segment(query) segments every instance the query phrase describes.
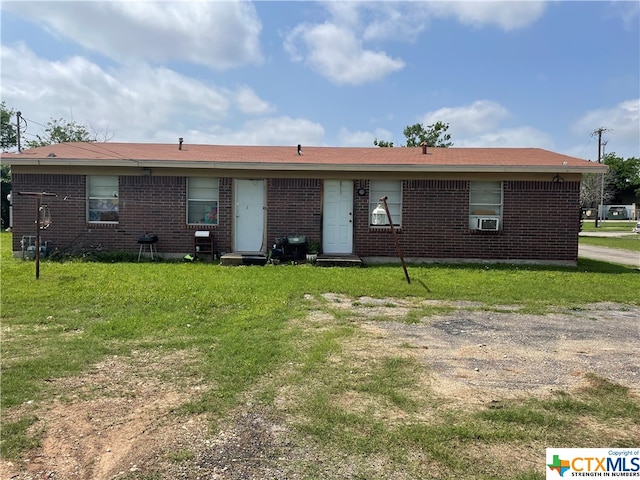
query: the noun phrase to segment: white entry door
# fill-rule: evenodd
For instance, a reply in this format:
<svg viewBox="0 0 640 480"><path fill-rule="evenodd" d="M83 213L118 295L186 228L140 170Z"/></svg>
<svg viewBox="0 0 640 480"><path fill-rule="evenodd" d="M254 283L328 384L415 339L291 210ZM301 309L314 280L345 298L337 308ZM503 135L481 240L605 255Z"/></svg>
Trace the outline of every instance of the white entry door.
<svg viewBox="0 0 640 480"><path fill-rule="evenodd" d="M353 181L349 180L324 180L323 213L323 236L322 249L323 253L334 254L353 254Z"/></svg>
<svg viewBox="0 0 640 480"><path fill-rule="evenodd" d="M263 251L264 238L265 232L265 191L264 180L241 180L239 179L235 181L235 214L234 237L234 251L239 252L256 252Z"/></svg>

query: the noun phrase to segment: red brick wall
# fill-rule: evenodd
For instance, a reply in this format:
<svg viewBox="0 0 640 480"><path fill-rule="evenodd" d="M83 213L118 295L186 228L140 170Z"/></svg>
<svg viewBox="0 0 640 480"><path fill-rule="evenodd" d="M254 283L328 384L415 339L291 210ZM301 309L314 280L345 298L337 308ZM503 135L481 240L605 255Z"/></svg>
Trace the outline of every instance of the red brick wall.
<svg viewBox="0 0 640 480"><path fill-rule="evenodd" d="M318 179L275 179L267 179L267 237L268 245L272 245L276 238L292 235L306 235L308 241L314 240L320 242L322 222L321 212L322 198L322 182Z"/></svg>
<svg viewBox="0 0 640 480"><path fill-rule="evenodd" d="M158 253L188 253L193 251L193 237L196 230L212 229L214 237L214 247L216 251L230 251L231 219L231 179L220 179L219 201L220 225L216 226L206 225L186 226L186 177L150 176L119 176L119 222L115 224L87 223L86 218L86 177L82 175L14 174L12 178L14 192L26 191L39 192L45 191L57 194L57 197L47 197L43 201L49 206L53 224L41 233L43 241L51 240L53 247L65 252L75 253L99 249L138 251L137 238L146 233L156 234L159 238L157 245ZM33 197L22 196L15 194L14 209L13 249L18 252L22 235L35 235L35 201Z"/></svg>
<svg viewBox="0 0 640 480"><path fill-rule="evenodd" d="M573 261L577 259L579 220L579 182L504 181L502 230L495 232L472 231L468 227L469 180L404 180L402 226L398 234L404 256L429 259L534 260ZM44 199L51 212L52 225L42 232L42 240L52 240L54 248L74 252L99 248L138 251L137 237L147 232L159 235L157 247L160 253L187 253L193 251L194 230L207 229L213 230L215 251L229 253L232 249L232 178L220 178L219 191L219 225L186 226L186 177L152 176L119 176L120 220L118 224L90 224L86 222L86 188L84 175L23 174L17 172L13 175L14 223L13 250L19 252L21 236L35 234L35 198L16 194L21 191L45 191L58 194ZM267 179L267 241L269 246L278 237L295 234L306 235L309 240L321 240L322 218L322 181L318 179L275 179ZM354 195L354 212L355 254L365 257L397 257L395 245L389 229L371 228L368 195ZM368 191L369 183L366 178L354 181L354 191L361 187Z"/></svg>
<svg viewBox="0 0 640 480"><path fill-rule="evenodd" d="M404 255L408 257L449 258L464 258L467 252L462 237L468 234L468 182L457 180L411 180L403 182L402 190L403 198L401 227L398 231L398 239ZM356 244L356 253L361 256L397 256L394 240L389 228L370 228L370 216L368 196L357 197L356 212L356 238L361 239ZM365 187L366 181L361 179L359 186Z"/></svg>
<svg viewBox="0 0 640 480"><path fill-rule="evenodd" d="M527 260L575 261L577 257L579 224L579 182L556 182L504 181L502 229L496 232L475 231L468 228L469 202L469 182L457 180L409 180L403 182L403 202L402 225L398 232L399 243L405 256L438 259ZM394 240L389 229L370 228L368 196L356 197L356 254L363 256L397 256ZM366 180L359 180L355 188L368 186Z"/></svg>

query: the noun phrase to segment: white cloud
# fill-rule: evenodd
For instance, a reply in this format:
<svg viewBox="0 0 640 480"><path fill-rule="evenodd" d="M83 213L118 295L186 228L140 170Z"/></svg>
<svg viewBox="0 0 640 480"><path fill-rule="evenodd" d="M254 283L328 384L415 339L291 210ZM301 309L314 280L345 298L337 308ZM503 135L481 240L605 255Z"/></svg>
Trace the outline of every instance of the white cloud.
<svg viewBox="0 0 640 480"><path fill-rule="evenodd" d="M220 69L258 63L262 60L259 41L261 26L254 7L250 3L226 1L222 2L199 1L179 2L131 2L127 1L99 2L22 2L3 2L2 8L41 24L57 36L70 39L88 50L99 52L117 61L129 62L135 60L158 62L174 60L185 61Z"/></svg>
<svg viewBox="0 0 640 480"><path fill-rule="evenodd" d="M622 20L624 28L630 30L633 28L637 28L638 22L638 17L640 17L640 3L636 1L619 0L609 1L610 13L613 16L618 17Z"/></svg>
<svg viewBox="0 0 640 480"><path fill-rule="evenodd" d="M322 23L302 23L293 28L285 39L284 47L293 61L303 61L309 67L336 84L360 85L377 81L390 74L403 68L405 64L402 59L392 57L384 51L368 48L366 42L392 39L396 41L410 38L414 39L422 28L422 24L401 13L400 5L389 2L328 2L324 4L330 18Z"/></svg>
<svg viewBox="0 0 640 480"><path fill-rule="evenodd" d="M446 107L426 113L422 118L421 122L426 126L441 121L450 124L450 132L455 131L457 135L463 136L476 135L496 128L501 121L509 117L508 111L501 105L495 102L487 100L478 100L469 105L454 107Z"/></svg>
<svg viewBox="0 0 640 480"><path fill-rule="evenodd" d="M453 17L461 23L476 26L497 25L506 31L524 27L538 19L544 13L545 3L536 1L518 2L483 2L479 1L467 2L339 2L331 1L323 4L329 16L324 22L298 24L286 37L284 47L293 61L304 61L307 66L336 84L360 85L378 80L405 67L405 62L400 58L395 58L381 50L368 47L369 43L387 41L414 42L426 28L431 18Z"/></svg>
<svg viewBox="0 0 640 480"><path fill-rule="evenodd" d="M415 41L420 33L426 28L428 19L428 10L423 2L384 2L328 2L327 8L331 15L332 22L342 26L348 27L355 32L361 32L362 40L366 42L385 40L409 42Z"/></svg>
<svg viewBox="0 0 640 480"><path fill-rule="evenodd" d="M375 139L388 141L393 139L393 134L387 130L383 129L376 129L375 132L361 131L351 131L343 126L338 133L338 142L339 146L358 147L374 147L373 143Z"/></svg>
<svg viewBox="0 0 640 480"><path fill-rule="evenodd" d="M192 143L235 145L292 145L292 150L298 144L312 146L322 145L324 137L324 128L319 124L305 119L293 118L286 116L275 117L248 121L238 129L234 130L217 125L205 130L194 130L189 133L189 138Z"/></svg>
<svg viewBox="0 0 640 480"><path fill-rule="evenodd" d="M271 111L270 104L260 98L249 87L241 87L234 92L209 85L166 68L153 68L143 64L105 70L81 57L74 57L61 61L53 62L39 57L23 45L1 46L2 73L1 95L7 106L21 111L25 118L44 125L52 118L72 119L87 125L101 133L110 132L113 141L148 141L160 138L173 142L187 131L213 129L219 124L228 122L230 117L240 114L263 114ZM31 122L27 131L28 135L41 134L41 127ZM268 127L257 124L252 126L263 133ZM313 128L306 129L315 132Z"/></svg>
<svg viewBox="0 0 640 480"><path fill-rule="evenodd" d="M245 85L236 89L235 96L235 101L240 111L247 114L260 115L270 113L274 111L275 107L268 102L263 100L257 95L253 89Z"/></svg>
<svg viewBox="0 0 640 480"><path fill-rule="evenodd" d="M358 85L379 80L385 76L404 67L404 62L400 59L391 58L384 52L368 50L364 48L361 42L352 31L332 23L324 23L319 25L302 24L293 29L287 37L285 43L285 49L290 53L292 60L297 61L303 59L307 65L336 84Z"/></svg>
<svg viewBox="0 0 640 480"><path fill-rule="evenodd" d="M625 158L632 157L640 158L640 98L623 101L614 106L597 109L587 112L571 126L571 131L577 135L584 136L600 127L606 128L605 137L608 141L607 150Z"/></svg>
<svg viewBox="0 0 640 480"><path fill-rule="evenodd" d="M430 11L434 16L447 17L453 17L463 24L479 27L487 25L496 25L507 31L523 28L532 23L542 16L546 7L545 2L535 1L522 1L518 2L504 1L439 1L426 3Z"/></svg>
<svg viewBox="0 0 640 480"><path fill-rule="evenodd" d="M324 130L323 126L310 120L285 116L281 116L267 119L253 120L246 123L241 132L237 132L237 143L260 145L322 145L324 137Z"/></svg>
<svg viewBox="0 0 640 480"><path fill-rule="evenodd" d="M515 147L524 148L528 147L535 148L541 148L551 150L555 148L552 136L535 128L526 126L511 128L502 128L492 131L469 137L464 137L460 140L456 141L457 137L451 136L456 147L476 147L517 148Z"/></svg>
<svg viewBox="0 0 640 480"><path fill-rule="evenodd" d="M503 123L511 117L509 111L503 106L496 102L488 100L479 100L470 104L456 107L445 107L434 111L428 112L422 116L421 121L425 127L440 121L450 124L448 132L451 136L455 147L535 147L549 149L553 149L553 141L551 135L529 126L504 126Z"/></svg>
<svg viewBox="0 0 640 480"><path fill-rule="evenodd" d="M612 107L593 110L588 112L580 118L577 122L573 124L572 129L575 133L595 130L596 128L603 127L612 130L634 131L638 132L640 124L640 99L630 99L622 102Z"/></svg>

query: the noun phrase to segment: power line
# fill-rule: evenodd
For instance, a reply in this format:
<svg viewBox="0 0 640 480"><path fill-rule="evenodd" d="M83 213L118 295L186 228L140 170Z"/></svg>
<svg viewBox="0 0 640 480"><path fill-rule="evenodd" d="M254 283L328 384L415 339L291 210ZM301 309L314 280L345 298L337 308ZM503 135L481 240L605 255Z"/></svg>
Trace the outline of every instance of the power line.
<svg viewBox="0 0 640 480"><path fill-rule="evenodd" d="M24 117L21 117L28 121L35 124L40 126L46 128L47 126L40 123Z"/></svg>
<svg viewBox="0 0 640 480"><path fill-rule="evenodd" d="M608 133L615 136L636 137L638 136L638 131L630 130L624 131L616 130L617 131L610 130L612 131L608 131Z"/></svg>
<svg viewBox="0 0 640 480"><path fill-rule="evenodd" d="M39 135L26 132L29 121L46 129L49 125L44 125L36 121L25 118L19 110L17 113L18 139L18 151L22 152L20 137L20 133L36 138L41 139ZM128 157L105 147L101 147L101 150L92 149L85 146L76 145L83 142L68 142L69 146L85 151L96 154L110 153L115 156L129 161ZM20 122L24 121L24 130L20 130ZM93 143L90 139L87 143Z"/></svg>

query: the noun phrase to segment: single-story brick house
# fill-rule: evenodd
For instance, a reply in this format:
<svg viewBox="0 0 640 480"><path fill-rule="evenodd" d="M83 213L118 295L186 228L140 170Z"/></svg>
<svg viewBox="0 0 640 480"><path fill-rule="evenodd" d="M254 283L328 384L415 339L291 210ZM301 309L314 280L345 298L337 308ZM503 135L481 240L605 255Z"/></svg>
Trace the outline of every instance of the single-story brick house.
<svg viewBox="0 0 640 480"><path fill-rule="evenodd" d="M562 264L573 265L577 262L581 174L606 172L607 166L536 148L367 148L284 146L231 146L183 144L182 139L176 144L114 143L65 143L30 149L20 153L2 154L2 163L11 164L13 187L13 251L20 254L22 236L35 235L35 199L20 192L49 192L57 195L42 198L51 216L51 226L42 232L42 239L63 252L94 248L139 251L138 238L148 232L158 236L157 249L160 255L181 256L194 251L195 232L210 231L216 253L243 252L268 252L278 236L299 235L320 243L321 253L332 255L358 255L365 263L398 260L389 225L373 224L372 212L385 195L405 258L409 262L464 261Z"/></svg>

